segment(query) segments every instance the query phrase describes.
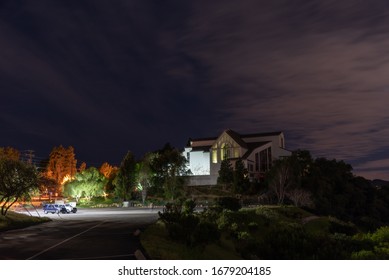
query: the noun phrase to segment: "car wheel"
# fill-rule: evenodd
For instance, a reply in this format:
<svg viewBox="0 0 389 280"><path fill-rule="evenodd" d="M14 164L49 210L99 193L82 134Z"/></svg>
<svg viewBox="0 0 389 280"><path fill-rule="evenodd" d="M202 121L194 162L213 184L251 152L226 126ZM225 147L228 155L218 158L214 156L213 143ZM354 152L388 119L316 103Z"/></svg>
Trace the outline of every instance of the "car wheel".
<svg viewBox="0 0 389 280"><path fill-rule="evenodd" d="M48 212L46 211L43 212L46 214L48 214Z"/></svg>

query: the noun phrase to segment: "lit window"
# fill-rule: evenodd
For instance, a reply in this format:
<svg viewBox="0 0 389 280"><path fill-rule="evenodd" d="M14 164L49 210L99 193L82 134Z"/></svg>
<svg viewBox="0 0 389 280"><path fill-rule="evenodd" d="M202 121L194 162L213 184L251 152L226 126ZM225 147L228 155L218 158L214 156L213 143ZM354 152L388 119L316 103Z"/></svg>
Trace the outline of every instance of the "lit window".
<svg viewBox="0 0 389 280"><path fill-rule="evenodd" d="M224 143L221 146L221 160L227 159L230 158L230 149L228 144Z"/></svg>
<svg viewBox="0 0 389 280"><path fill-rule="evenodd" d="M239 148L234 148L234 156L235 158L239 158L240 154L239 156Z"/></svg>
<svg viewBox="0 0 389 280"><path fill-rule="evenodd" d="M217 163L217 149L213 149L212 152L212 163Z"/></svg>

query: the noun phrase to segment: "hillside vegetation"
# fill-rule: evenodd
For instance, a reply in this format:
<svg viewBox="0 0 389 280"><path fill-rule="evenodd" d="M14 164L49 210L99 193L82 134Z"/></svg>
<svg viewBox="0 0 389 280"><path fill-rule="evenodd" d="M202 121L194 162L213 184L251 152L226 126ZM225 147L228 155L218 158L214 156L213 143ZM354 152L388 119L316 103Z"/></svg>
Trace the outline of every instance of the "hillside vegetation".
<svg viewBox="0 0 389 280"><path fill-rule="evenodd" d="M364 233L352 223L342 221L332 217L319 217L299 208L291 206L263 206L232 211L218 207L198 213L191 211L190 202L181 206L171 205L160 215L160 220L141 235L142 244L152 259L295 259L299 260L314 259L389 259L389 227L382 227L372 233Z"/></svg>

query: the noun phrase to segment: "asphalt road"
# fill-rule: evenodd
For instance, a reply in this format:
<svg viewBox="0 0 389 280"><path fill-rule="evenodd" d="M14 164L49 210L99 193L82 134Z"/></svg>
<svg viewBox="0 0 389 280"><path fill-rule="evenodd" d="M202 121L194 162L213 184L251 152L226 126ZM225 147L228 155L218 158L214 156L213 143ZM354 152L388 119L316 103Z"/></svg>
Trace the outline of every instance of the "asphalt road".
<svg viewBox="0 0 389 280"><path fill-rule="evenodd" d="M28 259L45 260L70 260L74 259L101 260L115 260L136 259L135 251L140 250L147 258L147 253L143 251L139 239L138 233L142 231L146 227L157 220L158 216L158 209L116 208L105 208L103 209L79 209L77 213L63 214L44 214L41 208L37 213L31 212L34 216L45 216L49 217L54 221L18 230L14 230L0 233L0 259L9 259L24 260Z"/></svg>

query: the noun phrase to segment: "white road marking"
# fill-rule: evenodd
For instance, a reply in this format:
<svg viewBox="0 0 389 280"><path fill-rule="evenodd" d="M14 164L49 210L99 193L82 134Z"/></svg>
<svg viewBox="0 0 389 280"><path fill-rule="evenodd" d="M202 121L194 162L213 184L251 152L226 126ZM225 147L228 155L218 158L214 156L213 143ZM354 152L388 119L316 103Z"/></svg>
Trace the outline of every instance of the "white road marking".
<svg viewBox="0 0 389 280"><path fill-rule="evenodd" d="M102 221L102 222L82 232L75 235L60 242L38 253L27 259L27 260L31 260L40 255L56 247L73 239L95 228L99 226L104 223L106 222L104 221Z"/></svg>

